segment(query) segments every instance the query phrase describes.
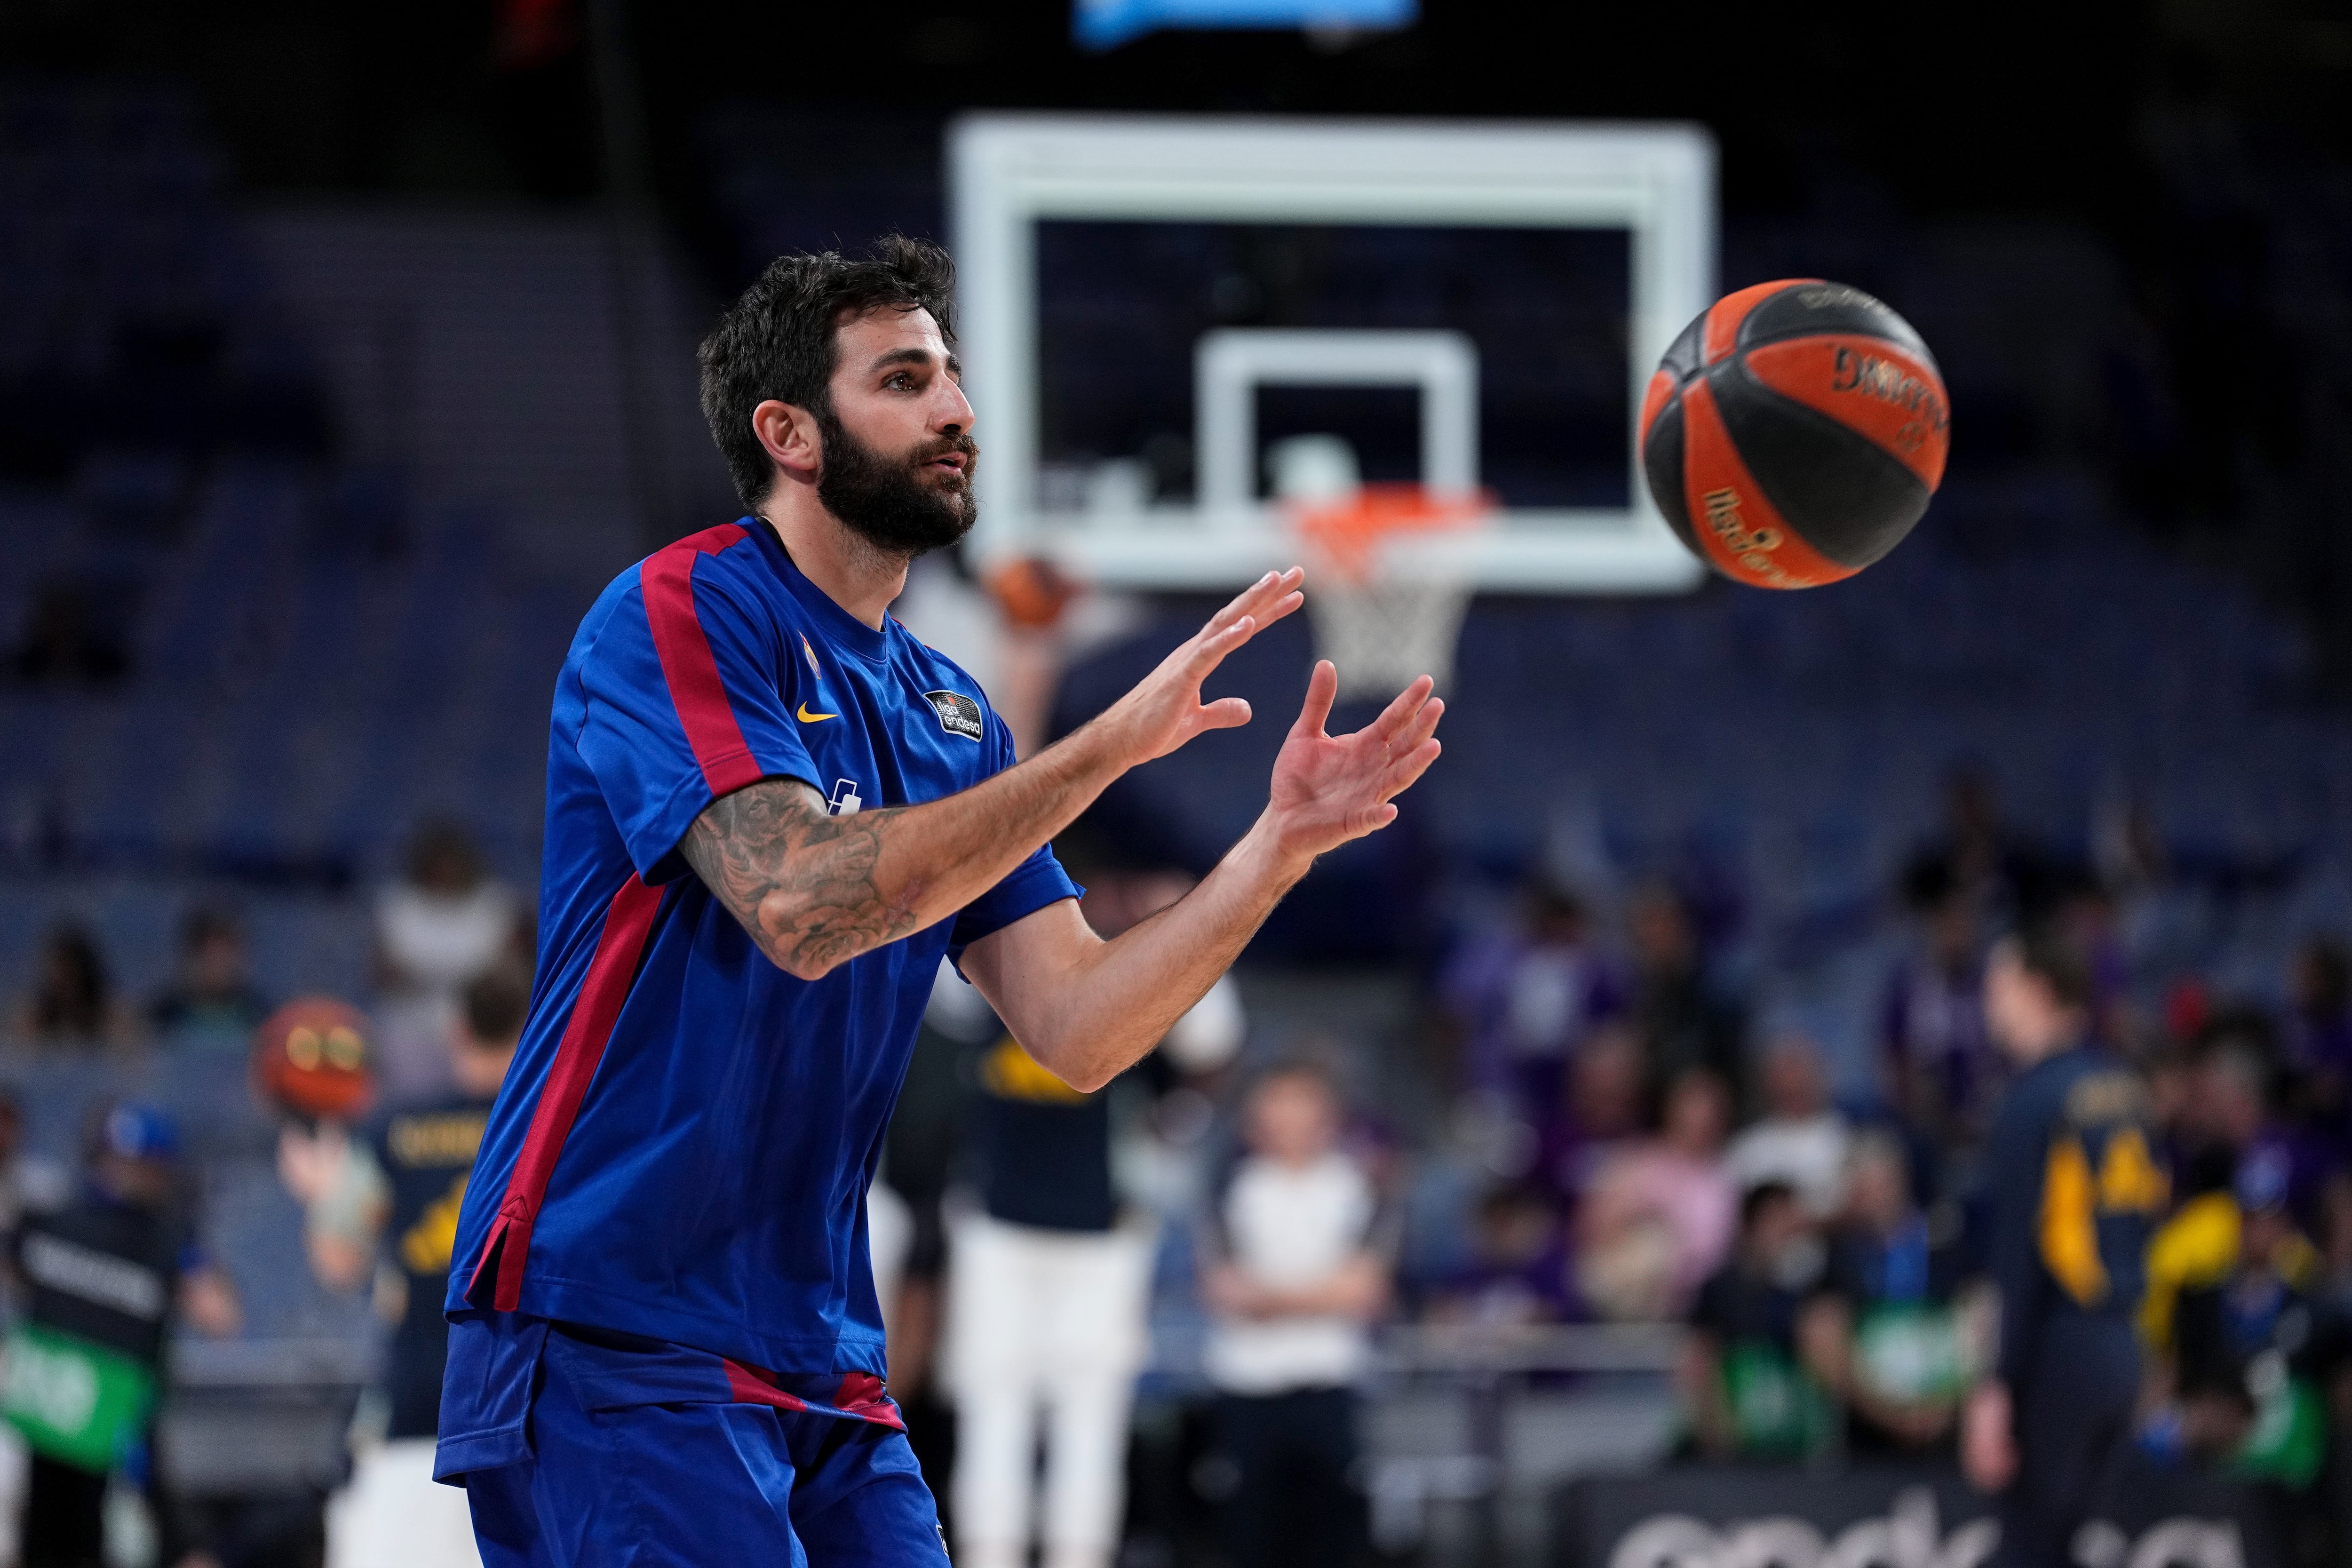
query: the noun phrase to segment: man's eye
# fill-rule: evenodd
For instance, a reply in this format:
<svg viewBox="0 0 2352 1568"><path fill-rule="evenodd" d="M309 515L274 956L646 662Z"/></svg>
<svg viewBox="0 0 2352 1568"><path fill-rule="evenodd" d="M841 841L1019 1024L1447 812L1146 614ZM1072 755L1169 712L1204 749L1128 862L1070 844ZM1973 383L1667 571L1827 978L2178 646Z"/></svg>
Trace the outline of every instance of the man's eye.
<svg viewBox="0 0 2352 1568"><path fill-rule="evenodd" d="M914 379L909 374L902 372L892 376L885 384L890 387L909 390L914 389Z"/></svg>

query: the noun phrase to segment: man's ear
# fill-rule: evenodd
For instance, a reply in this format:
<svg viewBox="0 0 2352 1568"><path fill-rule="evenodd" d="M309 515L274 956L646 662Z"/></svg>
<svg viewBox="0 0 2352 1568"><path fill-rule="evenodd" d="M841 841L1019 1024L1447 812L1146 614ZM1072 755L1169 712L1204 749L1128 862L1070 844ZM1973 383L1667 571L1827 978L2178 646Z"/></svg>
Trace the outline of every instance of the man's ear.
<svg viewBox="0 0 2352 1568"><path fill-rule="evenodd" d="M789 477L814 481L822 467L822 439L813 415L806 409L773 398L758 404L751 415L752 428L771 459Z"/></svg>

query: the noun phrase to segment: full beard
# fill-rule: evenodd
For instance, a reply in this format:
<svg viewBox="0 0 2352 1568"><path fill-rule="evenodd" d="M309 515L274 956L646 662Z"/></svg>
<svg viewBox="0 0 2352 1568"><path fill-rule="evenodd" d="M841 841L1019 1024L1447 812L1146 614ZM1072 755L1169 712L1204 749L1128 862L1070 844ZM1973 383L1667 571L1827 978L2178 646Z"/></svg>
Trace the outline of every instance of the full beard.
<svg viewBox="0 0 2352 1568"><path fill-rule="evenodd" d="M954 544L967 534L976 521L977 505L971 483L977 458L977 444L966 434L941 437L896 458L857 440L828 409L817 415L824 454L817 499L830 513L880 552L908 558ZM966 458L961 483L946 489L928 478L928 466L950 452L962 454Z"/></svg>

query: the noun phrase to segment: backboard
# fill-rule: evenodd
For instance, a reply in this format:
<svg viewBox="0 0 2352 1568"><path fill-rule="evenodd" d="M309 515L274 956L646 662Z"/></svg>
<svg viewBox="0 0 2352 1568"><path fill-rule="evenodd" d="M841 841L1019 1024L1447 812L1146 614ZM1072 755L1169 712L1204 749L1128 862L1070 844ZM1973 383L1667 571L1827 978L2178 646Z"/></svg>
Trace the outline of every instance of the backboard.
<svg viewBox="0 0 2352 1568"><path fill-rule="evenodd" d="M1636 464L1635 425L1644 382L1672 337L1715 298L1716 192L1712 139L1697 127L976 114L953 125L949 150L964 381L981 417L982 517L972 543L983 561L1041 553L1097 584L1150 589L1213 589L1237 584L1293 555L1267 458L1295 437L1376 479L1494 490L1503 506L1490 526L1438 543L1481 590L1546 593L1681 591L1704 574L1650 505Z"/></svg>

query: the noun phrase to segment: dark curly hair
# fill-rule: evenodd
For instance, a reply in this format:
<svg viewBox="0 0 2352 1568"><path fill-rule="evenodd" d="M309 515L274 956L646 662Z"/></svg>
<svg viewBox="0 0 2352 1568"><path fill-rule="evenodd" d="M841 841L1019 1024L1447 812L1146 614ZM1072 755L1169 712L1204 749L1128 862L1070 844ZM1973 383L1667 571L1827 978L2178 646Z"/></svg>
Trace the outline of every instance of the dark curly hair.
<svg viewBox="0 0 2352 1568"><path fill-rule="evenodd" d="M954 265L944 249L929 242L891 233L876 241L866 259L851 259L835 251L780 256L724 312L699 347L700 404L716 443L728 463L737 492L747 509L756 509L773 483L772 463L751 425L752 410L772 398L820 414L830 413L829 381L837 363L836 331L845 321L877 310L929 310L950 344L954 341L952 309Z"/></svg>

